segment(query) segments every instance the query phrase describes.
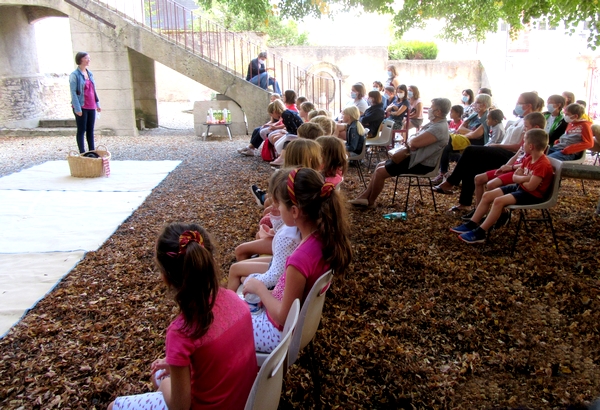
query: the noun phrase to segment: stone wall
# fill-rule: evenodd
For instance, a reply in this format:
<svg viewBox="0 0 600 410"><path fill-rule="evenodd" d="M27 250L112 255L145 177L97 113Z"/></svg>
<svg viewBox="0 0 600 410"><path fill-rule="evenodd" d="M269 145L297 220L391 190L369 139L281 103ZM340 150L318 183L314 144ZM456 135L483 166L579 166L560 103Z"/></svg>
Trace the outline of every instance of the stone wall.
<svg viewBox="0 0 600 410"><path fill-rule="evenodd" d="M387 62L396 66L400 77L400 81L408 86L413 85L418 87L425 106L429 106L429 100L440 97L449 98L453 104L459 104L462 90L469 88L476 93L479 88L488 84L482 84L485 71L479 60L449 61L425 60L398 60Z"/></svg>

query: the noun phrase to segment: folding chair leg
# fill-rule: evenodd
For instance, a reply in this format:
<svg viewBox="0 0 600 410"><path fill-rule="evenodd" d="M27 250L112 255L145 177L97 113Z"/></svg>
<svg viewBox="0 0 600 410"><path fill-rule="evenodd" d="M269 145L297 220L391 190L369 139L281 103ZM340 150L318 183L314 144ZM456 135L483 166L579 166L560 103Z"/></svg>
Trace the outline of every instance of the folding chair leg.
<svg viewBox="0 0 600 410"><path fill-rule="evenodd" d="M557 253L558 254L560 254L560 252L558 244L556 237L555 231L553 225L551 216L549 210L543 210L547 215L548 223L549 223L553 239Z"/></svg>
<svg viewBox="0 0 600 410"><path fill-rule="evenodd" d="M524 214L523 210L521 210L519 215L519 220L517 225L516 232L513 242L511 253L511 256L513 256L515 251L519 233L521 225L523 222Z"/></svg>
<svg viewBox="0 0 600 410"><path fill-rule="evenodd" d="M433 185L431 179L432 178L428 178L429 182L430 190L431 193L434 206L434 211L437 212L437 208L434 191L433 190Z"/></svg>
<svg viewBox="0 0 600 410"><path fill-rule="evenodd" d="M314 347L312 340L308 345L309 349L310 370L313 383L313 395L316 409L321 409L322 407L320 399L321 397L321 382L320 373L318 367L315 362L315 358Z"/></svg>
<svg viewBox="0 0 600 410"><path fill-rule="evenodd" d="M408 206L410 191L412 183L412 177L409 177L408 185L407 189L407 193L406 197L404 213L408 211Z"/></svg>
<svg viewBox="0 0 600 410"><path fill-rule="evenodd" d="M395 201L396 192L397 188L398 180L399 176L397 176L396 179L393 193L392 204L393 205Z"/></svg>
<svg viewBox="0 0 600 410"><path fill-rule="evenodd" d="M585 184L584 186L584 181L582 178L581 183L583 193L584 197L586 195Z"/></svg>
<svg viewBox="0 0 600 410"><path fill-rule="evenodd" d="M356 161L357 167L357 171L359 178L359 179L363 184L365 188L367 187L361 165L361 161Z"/></svg>
<svg viewBox="0 0 600 410"><path fill-rule="evenodd" d="M419 193L421 202L423 202L423 198L422 194L421 185L419 178L418 177L416 178L417 182L417 186L419 190Z"/></svg>

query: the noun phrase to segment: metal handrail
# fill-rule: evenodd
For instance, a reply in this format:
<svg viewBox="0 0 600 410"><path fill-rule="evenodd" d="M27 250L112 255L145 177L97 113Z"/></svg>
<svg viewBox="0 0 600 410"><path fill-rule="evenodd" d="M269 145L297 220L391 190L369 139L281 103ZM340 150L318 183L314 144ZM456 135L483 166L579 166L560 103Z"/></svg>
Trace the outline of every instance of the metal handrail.
<svg viewBox="0 0 600 410"><path fill-rule="evenodd" d="M244 71L263 49L262 45L252 41L242 33L235 33L172 0L92 0L122 17L143 27L198 56L239 77L245 78ZM342 80L320 76L310 72L267 50L267 62L269 70L279 83L282 90L289 89L295 90L298 95L304 95L318 107L337 113L341 108L341 88Z"/></svg>

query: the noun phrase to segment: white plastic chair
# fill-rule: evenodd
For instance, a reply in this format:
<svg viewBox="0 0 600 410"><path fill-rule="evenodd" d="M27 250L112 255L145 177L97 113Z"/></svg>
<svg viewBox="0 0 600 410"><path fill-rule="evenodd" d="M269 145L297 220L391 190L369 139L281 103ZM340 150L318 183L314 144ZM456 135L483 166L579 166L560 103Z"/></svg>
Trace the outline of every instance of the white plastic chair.
<svg viewBox="0 0 600 410"><path fill-rule="evenodd" d="M437 207L434 193L433 188L432 178L435 178L439 173L441 158L441 154L435 167L432 171L428 173L423 175L415 174L402 174L397 176L396 178L392 201L392 205L394 204L398 182L399 178L409 178L407 189L405 205L405 212L407 211L410 192L411 187L418 187L421 201L423 201L421 187L428 187L432 195L433 203L435 212L437 212ZM428 180L428 184L421 184L419 178L425 178ZM416 178L416 183L413 183L413 178Z"/></svg>
<svg viewBox="0 0 600 410"><path fill-rule="evenodd" d="M581 158L574 160L566 161L562 161L566 164L584 164L586 160L586 154L587 150L584 150ZM586 191L585 188L584 181L585 180L581 179L581 185L583 193L583 195L586 195Z"/></svg>
<svg viewBox="0 0 600 410"><path fill-rule="evenodd" d="M282 383L286 368L285 361L294 330L298 322L300 307L300 303L297 298L293 303L288 314L282 335L282 339L280 343L270 354L266 355L251 390L245 406L245 410L277 410L281 395Z"/></svg>
<svg viewBox="0 0 600 410"><path fill-rule="evenodd" d="M366 147L371 149L369 157L368 169L370 169L373 153L373 149L377 153L377 157L379 161L379 152L383 150L387 154L388 146L392 145L393 141L393 134L392 129L394 124L394 120L387 119L382 122L381 129L381 133L377 137L366 140Z"/></svg>
<svg viewBox="0 0 600 410"><path fill-rule="evenodd" d="M365 136L364 140L361 154L357 155L355 154L348 157L349 164L350 163L354 163L357 168L357 172L359 179L363 184L366 189L366 184L364 176L361 165L362 161L366 156L367 146L367 139Z"/></svg>
<svg viewBox="0 0 600 410"><path fill-rule="evenodd" d="M547 199L542 203L530 205L511 205L507 207L512 216L512 210L520 210L520 215L511 251L511 255L514 255L520 229L522 223L526 225L529 222L543 222L549 225L557 253L560 253L549 209L555 206L557 202L563 162L554 158L548 158L550 161L554 169L554 179L547 193ZM526 210L541 210L542 214L542 218L527 218Z"/></svg>

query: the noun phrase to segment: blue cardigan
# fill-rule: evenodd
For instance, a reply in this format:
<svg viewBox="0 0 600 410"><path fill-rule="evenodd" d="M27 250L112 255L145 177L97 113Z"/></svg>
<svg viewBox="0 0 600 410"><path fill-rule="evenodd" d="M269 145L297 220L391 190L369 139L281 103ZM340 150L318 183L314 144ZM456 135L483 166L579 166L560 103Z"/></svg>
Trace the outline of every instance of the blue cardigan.
<svg viewBox="0 0 600 410"><path fill-rule="evenodd" d="M70 74L69 80L71 96L71 102L74 112L82 112L82 107L84 104L84 96L85 78L82 72L78 68ZM88 75L90 80L94 86L95 98L97 107L100 108L99 100L96 91L96 87L93 75L91 71L87 70Z"/></svg>

